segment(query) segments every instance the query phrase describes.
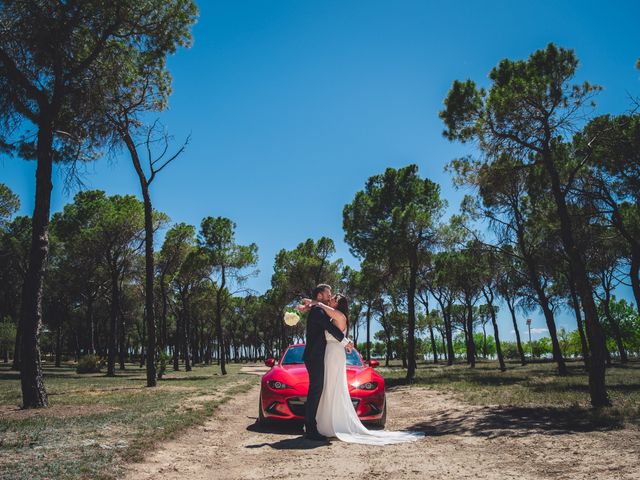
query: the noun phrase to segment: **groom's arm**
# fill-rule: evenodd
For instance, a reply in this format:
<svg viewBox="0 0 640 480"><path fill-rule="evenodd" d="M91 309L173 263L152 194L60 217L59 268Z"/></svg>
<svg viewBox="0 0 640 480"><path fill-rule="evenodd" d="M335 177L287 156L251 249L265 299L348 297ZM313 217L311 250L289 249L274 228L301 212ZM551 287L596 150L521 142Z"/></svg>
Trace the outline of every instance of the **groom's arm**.
<svg viewBox="0 0 640 480"><path fill-rule="evenodd" d="M309 322L313 321L318 323L327 331L339 341L340 341L343 346L347 346L350 342L350 341L339 328L332 323L329 316L325 314L321 307L313 307L309 314Z"/></svg>

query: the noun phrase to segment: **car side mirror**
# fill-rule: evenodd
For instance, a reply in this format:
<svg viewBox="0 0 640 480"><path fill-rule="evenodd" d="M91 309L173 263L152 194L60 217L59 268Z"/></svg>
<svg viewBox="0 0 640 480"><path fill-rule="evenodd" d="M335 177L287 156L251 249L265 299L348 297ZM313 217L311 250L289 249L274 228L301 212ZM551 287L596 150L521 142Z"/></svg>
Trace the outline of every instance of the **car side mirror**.
<svg viewBox="0 0 640 480"><path fill-rule="evenodd" d="M275 365L275 359L273 358L267 358L265 361L265 365L271 368L272 367Z"/></svg>
<svg viewBox="0 0 640 480"><path fill-rule="evenodd" d="M369 361L368 363L371 368L375 368L379 366L379 362L376 360L372 360L374 359L370 360Z"/></svg>

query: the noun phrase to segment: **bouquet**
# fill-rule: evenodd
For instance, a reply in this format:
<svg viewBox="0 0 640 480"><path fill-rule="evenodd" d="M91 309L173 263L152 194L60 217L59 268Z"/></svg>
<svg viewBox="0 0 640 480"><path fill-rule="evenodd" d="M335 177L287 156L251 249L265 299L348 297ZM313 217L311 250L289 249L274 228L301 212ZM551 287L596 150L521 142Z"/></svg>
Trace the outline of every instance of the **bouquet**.
<svg viewBox="0 0 640 480"><path fill-rule="evenodd" d="M294 326L298 324L300 320L300 316L298 311L293 308L288 308L285 310L284 317L284 323L289 326Z"/></svg>

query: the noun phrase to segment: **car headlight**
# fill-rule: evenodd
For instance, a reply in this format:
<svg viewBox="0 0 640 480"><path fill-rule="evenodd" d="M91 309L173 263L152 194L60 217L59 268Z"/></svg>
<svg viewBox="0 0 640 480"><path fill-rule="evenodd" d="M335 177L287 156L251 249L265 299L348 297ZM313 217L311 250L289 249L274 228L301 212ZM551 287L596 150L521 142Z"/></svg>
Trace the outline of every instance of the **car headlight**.
<svg viewBox="0 0 640 480"><path fill-rule="evenodd" d="M357 388L363 390L374 390L377 388L378 384L377 382L368 382L358 386Z"/></svg>
<svg viewBox="0 0 640 480"><path fill-rule="evenodd" d="M274 389L289 389L293 388L293 387L284 383L283 382L270 380L268 383L269 387L273 388Z"/></svg>

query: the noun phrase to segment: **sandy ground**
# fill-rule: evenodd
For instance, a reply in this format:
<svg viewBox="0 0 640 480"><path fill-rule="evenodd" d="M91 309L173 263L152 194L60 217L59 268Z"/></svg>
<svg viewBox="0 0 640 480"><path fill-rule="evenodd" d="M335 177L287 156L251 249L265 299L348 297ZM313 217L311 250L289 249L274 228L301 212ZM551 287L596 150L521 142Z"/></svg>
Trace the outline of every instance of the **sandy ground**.
<svg viewBox="0 0 640 480"><path fill-rule="evenodd" d="M259 390L255 387L225 405L204 425L193 429L149 454L144 462L126 466L126 478L133 480L164 479L289 479L298 478L321 479L465 479L469 478L498 479L640 479L640 430L633 428L609 428L597 427L567 413L554 410L469 406L444 393L413 387L401 387L388 390L388 413L387 430L413 429L426 432L425 439L415 443L376 447L332 441L328 446L301 439L302 431L296 427L259 427L255 424Z"/></svg>

